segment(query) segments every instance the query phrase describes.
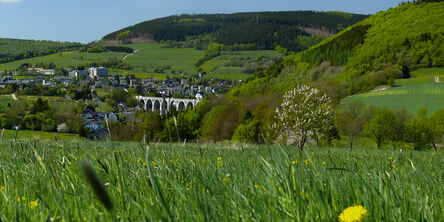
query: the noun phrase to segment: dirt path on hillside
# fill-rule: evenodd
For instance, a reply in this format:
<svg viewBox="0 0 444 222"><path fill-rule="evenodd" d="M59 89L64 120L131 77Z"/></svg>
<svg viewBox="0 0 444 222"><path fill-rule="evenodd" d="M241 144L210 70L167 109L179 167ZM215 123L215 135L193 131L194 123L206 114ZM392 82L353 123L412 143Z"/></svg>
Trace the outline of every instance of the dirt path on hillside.
<svg viewBox="0 0 444 222"><path fill-rule="evenodd" d="M140 50L135 50L134 52L125 56L122 60L122 61L126 59L130 56L138 52Z"/></svg>

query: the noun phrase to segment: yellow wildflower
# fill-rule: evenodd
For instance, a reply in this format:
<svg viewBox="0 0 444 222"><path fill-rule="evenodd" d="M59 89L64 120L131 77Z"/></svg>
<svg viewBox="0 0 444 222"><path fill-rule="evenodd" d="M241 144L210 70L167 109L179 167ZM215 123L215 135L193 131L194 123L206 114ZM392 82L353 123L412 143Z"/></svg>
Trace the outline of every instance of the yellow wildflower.
<svg viewBox="0 0 444 222"><path fill-rule="evenodd" d="M225 177L222 179L222 183L225 184L229 182L230 180L230 178L229 177Z"/></svg>
<svg viewBox="0 0 444 222"><path fill-rule="evenodd" d="M298 163L298 162L299 161L295 160L293 161L292 162L293 166L294 165Z"/></svg>
<svg viewBox="0 0 444 222"><path fill-rule="evenodd" d="M359 222L363 220L367 215L368 217L368 211L362 206L353 206L346 208L339 216L339 221L342 222Z"/></svg>
<svg viewBox="0 0 444 222"><path fill-rule="evenodd" d="M392 157L390 155L389 160L392 160Z"/></svg>
<svg viewBox="0 0 444 222"><path fill-rule="evenodd" d="M158 165L157 164L155 161L152 161L152 164L154 167Z"/></svg>
<svg viewBox="0 0 444 222"><path fill-rule="evenodd" d="M222 158L220 157L218 157L217 160L217 165L219 166L223 166Z"/></svg>
<svg viewBox="0 0 444 222"><path fill-rule="evenodd" d="M259 189L260 187L260 186L256 184L254 185L255 189Z"/></svg>
<svg viewBox="0 0 444 222"><path fill-rule="evenodd" d="M326 165L326 162L325 161L321 164Z"/></svg>
<svg viewBox="0 0 444 222"><path fill-rule="evenodd" d="M309 161L309 159L307 159L303 161L305 162L304 163L307 165L308 165Z"/></svg>
<svg viewBox="0 0 444 222"><path fill-rule="evenodd" d="M144 160L143 165L143 166L147 166L147 164Z"/></svg>
<svg viewBox="0 0 444 222"><path fill-rule="evenodd" d="M26 197L18 197L17 200L17 202L25 201L26 199Z"/></svg>
<svg viewBox="0 0 444 222"><path fill-rule="evenodd" d="M38 202L36 201L30 201L30 203L29 204L31 209L32 209L38 206Z"/></svg>
<svg viewBox="0 0 444 222"><path fill-rule="evenodd" d="M0 186L0 189L3 191L5 191L5 187L4 186Z"/></svg>

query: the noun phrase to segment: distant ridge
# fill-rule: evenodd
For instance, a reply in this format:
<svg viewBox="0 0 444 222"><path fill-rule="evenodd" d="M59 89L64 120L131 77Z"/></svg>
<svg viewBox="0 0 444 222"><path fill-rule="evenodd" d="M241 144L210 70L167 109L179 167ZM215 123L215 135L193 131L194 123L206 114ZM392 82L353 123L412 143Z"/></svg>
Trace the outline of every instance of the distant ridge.
<svg viewBox="0 0 444 222"><path fill-rule="evenodd" d="M273 49L278 45L294 51L298 51L298 47L294 42L295 37L300 35L305 36L309 36L313 34L324 36L330 36L368 17L368 15L363 15L340 12L291 11L283 12L253 12L229 14L209 14L187 15L170 16L143 22L117 31L109 34L103 37L103 41L117 41L121 43L136 41L183 41L192 36L206 36L219 43L227 45L242 44L256 44L259 48L268 49Z"/></svg>

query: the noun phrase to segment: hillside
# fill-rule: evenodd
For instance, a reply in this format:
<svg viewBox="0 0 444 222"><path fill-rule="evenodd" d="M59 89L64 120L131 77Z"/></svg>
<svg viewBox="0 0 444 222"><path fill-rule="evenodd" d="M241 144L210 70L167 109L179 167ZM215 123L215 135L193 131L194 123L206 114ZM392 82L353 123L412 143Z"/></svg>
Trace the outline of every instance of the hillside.
<svg viewBox="0 0 444 222"><path fill-rule="evenodd" d="M254 44L261 49L274 49L278 44L292 51L300 51L304 49L303 43L295 40L295 36L309 36L313 34L329 36L342 30L347 27L356 23L367 17L366 15L362 15L339 12L287 11L289 12L268 12L250 13L189 15L171 16L152 20L140 23L120 30L107 35L102 39L108 41L126 42L149 41L183 41L190 40L207 42L212 41L227 45L242 44Z"/></svg>
<svg viewBox="0 0 444 222"><path fill-rule="evenodd" d="M4 63L13 61L46 55L58 52L62 50L65 50L77 48L81 46L81 44L77 43L62 42L46 41L26 40L10 39L0 38L0 63Z"/></svg>
<svg viewBox="0 0 444 222"><path fill-rule="evenodd" d="M331 96L340 98L360 92L366 92L377 86L386 84L390 78L397 79L410 77L409 71L424 67L444 66L444 24L441 19L444 15L444 1L436 3L425 3L419 4L409 3L381 12L350 27L340 33L301 53L288 56L279 63L263 72L256 74L257 80L251 81L250 86L243 86L248 89L258 82L267 82L265 91L271 92L282 91L291 87L301 81L310 82L332 90ZM272 84L276 82L287 86ZM278 80L274 80L276 76Z"/></svg>
<svg viewBox="0 0 444 222"><path fill-rule="evenodd" d="M365 103L380 106L390 103L391 108L407 108L410 113L414 114L419 108L442 109L443 105L439 100L444 88L444 84L420 83L424 75L430 75L427 81L433 81L433 76L438 74L434 71L430 74L416 70L423 68L444 66L444 24L441 19L444 15L444 2L418 4L407 3L376 14L344 30L338 34L303 52L289 55L265 70L255 74L254 78L250 78L247 83L233 89L222 99L213 99L210 104L219 108L208 110L202 121L202 135L208 138L219 137L220 132L224 132L224 138L232 138L237 127L256 127L249 131L267 132L267 127L274 121L273 116L283 94L301 83L307 83L324 89L335 104L340 104L342 100L348 96L369 91L379 86L395 82L395 87L384 92L389 94L404 92L404 94L388 98L383 95ZM409 86L405 81L412 77ZM224 121L229 116L230 122ZM428 98L434 101L429 103Z"/></svg>

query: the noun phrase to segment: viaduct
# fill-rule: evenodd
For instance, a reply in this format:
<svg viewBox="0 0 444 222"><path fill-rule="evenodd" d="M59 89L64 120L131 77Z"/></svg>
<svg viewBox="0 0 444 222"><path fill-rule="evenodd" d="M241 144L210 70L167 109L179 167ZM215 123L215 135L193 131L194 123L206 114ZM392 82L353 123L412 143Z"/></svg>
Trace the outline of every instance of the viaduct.
<svg viewBox="0 0 444 222"><path fill-rule="evenodd" d="M152 97L136 96L136 99L143 103L144 105L143 109L146 110L154 112L160 112L161 115L165 115L168 112L170 112L174 110L180 111L184 111L194 107L202 100L192 99L182 99L170 98Z"/></svg>

